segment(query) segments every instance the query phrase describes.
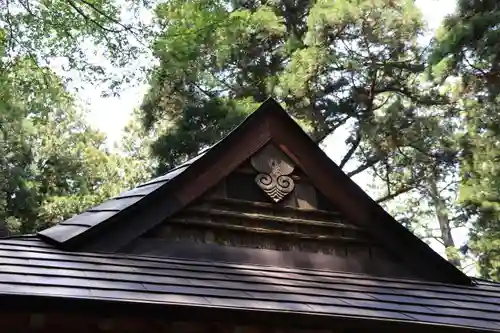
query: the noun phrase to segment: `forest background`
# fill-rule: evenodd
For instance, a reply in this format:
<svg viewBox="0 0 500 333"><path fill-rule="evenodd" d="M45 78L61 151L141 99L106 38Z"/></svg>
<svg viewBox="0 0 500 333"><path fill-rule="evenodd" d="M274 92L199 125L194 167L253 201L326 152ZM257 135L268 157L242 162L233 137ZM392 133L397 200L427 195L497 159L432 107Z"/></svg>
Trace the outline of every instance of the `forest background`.
<svg viewBox="0 0 500 333"><path fill-rule="evenodd" d="M406 0L162 0L8 0L0 6L0 219L4 234L32 233L54 224L174 166L218 140L269 96L276 98L343 170L408 228L466 273L500 281L500 114L497 109L500 84L500 6L496 1Z"/></svg>

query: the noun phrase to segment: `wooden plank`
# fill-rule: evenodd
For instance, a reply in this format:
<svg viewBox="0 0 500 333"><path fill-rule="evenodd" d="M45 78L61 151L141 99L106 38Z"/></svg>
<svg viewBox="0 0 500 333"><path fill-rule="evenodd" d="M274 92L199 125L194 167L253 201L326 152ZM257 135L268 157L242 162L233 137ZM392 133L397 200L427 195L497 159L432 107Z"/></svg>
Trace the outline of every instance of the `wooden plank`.
<svg viewBox="0 0 500 333"><path fill-rule="evenodd" d="M320 210L319 209L311 210L305 210L294 207L261 202L254 202L229 198L223 199L207 198L205 201L198 203L199 206L211 208L209 207L217 208L222 207L225 209L231 208L230 209L242 212L274 213L276 215L299 218L326 221L335 221L341 218L340 213L336 212Z"/></svg>
<svg viewBox="0 0 500 333"><path fill-rule="evenodd" d="M366 239L350 237L352 238L329 235L309 234L297 232L285 231L267 228L245 226L227 223L213 222L197 218L181 217L169 218L169 223L185 225L191 225L208 228L221 229L250 233L273 236L284 236L307 240L312 240L326 242L358 243L371 244L371 241Z"/></svg>
<svg viewBox="0 0 500 333"><path fill-rule="evenodd" d="M304 293L312 295L331 295L336 298L342 295L337 290L348 290L376 294L380 293L404 295L406 291L399 291L389 288L381 288L379 284L363 286L363 284L349 283L344 279L333 280L329 278L324 285L322 279L305 279L301 276L285 275L278 279L275 274L266 276L260 275L250 276L248 272L239 270L233 272L240 274L233 275L223 274L225 275L197 271L183 270L173 266L170 271L166 271L164 266L159 270L154 270L141 268L139 272L136 268L130 267L127 274L118 271L112 272L110 267L102 270L102 274L89 273L97 270L98 266L86 268L84 264L79 266L86 271L86 280L96 278L111 282L106 284L89 281L81 281L72 274L70 277L63 275L65 271L57 270L61 266L56 264L54 270L46 269L43 275L54 274L62 278L58 280L43 278L39 282L51 286L56 283L60 286L70 287L74 286L85 287L119 289L135 289L134 285L129 283L124 284L118 282L127 279L136 282L163 283L154 276L164 276L163 284L181 284L195 286L205 280L211 286L217 285L222 288L232 288L231 284L237 281L250 283L246 286L246 290L261 290L256 281L264 287L268 285L282 286L287 286L289 292L297 293ZM436 291L434 293L419 291L412 294L427 297L436 297L466 300L464 296L440 293ZM32 281L37 284L37 280L22 280L15 273L9 281L28 283ZM177 278L185 278L190 279L188 283ZM145 274L154 275L152 280ZM38 274L34 271L30 271L33 276ZM6 282L4 273L2 281ZM215 280L220 281L215 284ZM450 303L451 308L454 303ZM302 289L298 289L300 285Z"/></svg>
<svg viewBox="0 0 500 333"><path fill-rule="evenodd" d="M74 247L80 247L82 251L93 252L112 252L116 251L131 241L160 223L164 218L173 214L184 206L174 196L157 197L153 200L149 199L147 203L140 201L137 206L132 206L128 214L121 216L120 221L109 221L109 226L103 226L105 229L95 234L93 238L87 239L78 239L74 240ZM110 233L112 233L112 237L109 237ZM148 204L152 204L151 208Z"/></svg>
<svg viewBox="0 0 500 333"><path fill-rule="evenodd" d="M295 185L295 196L298 204L298 208L305 209L317 209L318 207L315 192L315 188L310 184L298 182Z"/></svg>
<svg viewBox="0 0 500 333"><path fill-rule="evenodd" d="M296 224L316 226L332 229L347 229L359 231L363 230L357 226L338 223L331 221L321 221L312 219L308 219L289 217L280 216L276 214L272 215L263 213L247 213L243 212L209 208L202 206L193 206L186 210L186 213L191 212L202 213L203 215L218 216L222 216L236 218L242 218L261 221L273 221L286 224Z"/></svg>
<svg viewBox="0 0 500 333"><path fill-rule="evenodd" d="M327 314L332 313L339 315L348 315L362 317L373 317L389 319L412 320L412 317L404 313L396 311L380 310L365 308L347 307L343 307L332 305L327 305L309 304L314 312Z"/></svg>
<svg viewBox="0 0 500 333"><path fill-rule="evenodd" d="M19 238L15 237L17 238L1 239L0 242L0 248L1 248L5 246L9 247L10 246L18 246L22 248L22 249L33 248L45 248L54 249L54 247L42 241L37 237L33 237Z"/></svg>
<svg viewBox="0 0 500 333"><path fill-rule="evenodd" d="M387 320L381 321L373 320L368 311L342 317L338 316L328 316L311 314L311 308L303 306L299 307L291 303L288 307L293 311L285 311L279 314L268 311L252 311L230 310L221 306L225 301L221 299L213 299L215 305L208 308L193 307L187 311L175 306L150 308L146 308L139 304L130 304L125 307L100 307L91 309L83 302L79 302L68 309L60 310L67 302L62 303L51 311L25 312L17 312L9 311L0 316L4 329L15 332L32 332L47 333L69 331L77 333L118 332L125 332L134 333L143 332L226 333L332 333L331 327L335 327L334 333L362 332L369 331L374 333L417 332L423 331L432 333L455 332L492 332L487 330L469 329L462 327L452 327L444 325L429 325L422 321L414 324L406 320ZM33 330L27 329L32 316L43 318L43 326ZM235 302L234 305L242 304L249 305L250 303L241 303ZM471 322L462 321L469 326Z"/></svg>
<svg viewBox="0 0 500 333"><path fill-rule="evenodd" d="M493 322L485 320L478 320L467 318L454 318L437 316L418 314L412 314L411 317L415 320L435 323L439 323L473 328L480 328L484 329L493 330L496 332L500 331L500 325L499 321Z"/></svg>

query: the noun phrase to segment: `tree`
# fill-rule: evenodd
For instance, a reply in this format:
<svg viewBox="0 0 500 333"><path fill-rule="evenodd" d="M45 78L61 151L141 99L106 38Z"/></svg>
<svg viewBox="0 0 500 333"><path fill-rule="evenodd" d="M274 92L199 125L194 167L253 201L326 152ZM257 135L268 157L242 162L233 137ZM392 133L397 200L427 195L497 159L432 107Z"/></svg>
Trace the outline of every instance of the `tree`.
<svg viewBox="0 0 500 333"><path fill-rule="evenodd" d="M416 82L424 67L423 51L417 44L417 38L423 29L420 14L411 1L288 1L170 1L156 7L156 18L162 29L154 45L154 53L160 64L153 72L150 89L142 105L143 118L146 125L151 126L162 120L165 126L153 150L167 169L181 160L218 140L259 103L269 96L277 98L293 116L303 124L313 138L318 142L337 129L349 122L354 124L348 141L350 148L340 164L343 168L353 156L361 157L362 163L350 175L359 173L386 159L388 152L369 145L365 154L359 155L359 148L377 128L378 136L392 145L398 141L399 133L376 126L375 113L393 112L402 116L397 122L401 128L412 122L409 110L418 105L434 104L438 102L435 86L420 90Z"/></svg>
<svg viewBox="0 0 500 333"><path fill-rule="evenodd" d="M462 167L462 185L460 189L460 195L462 203L471 216L472 224L469 247L473 254L478 258L479 272L483 277L500 280L500 254L498 250L500 243L500 168L498 164L500 157L500 132L497 125L500 120L498 115L499 110L497 105L499 101L497 97L496 103L478 103L472 99L468 103L470 113L475 113L477 118L468 120L466 139L464 143L466 154Z"/></svg>
<svg viewBox="0 0 500 333"><path fill-rule="evenodd" d="M152 3L148 1L113 1L61 0L39 1L9 0L0 7L0 79L1 83L0 96L1 109L0 116L0 221L6 221L11 232L30 233L62 220L108 198L144 179L150 168L130 169L138 157L131 152L112 153L104 148L105 136L85 123L83 113L73 95L69 94L67 84L72 75L60 77L47 67L59 62L68 74L77 72L80 76L95 83L97 79L107 81L112 89L119 88L123 78L112 76L105 63L106 58L112 65L123 67L148 50L143 46L149 35L149 29L137 14ZM126 80L134 79L127 72Z"/></svg>
<svg viewBox="0 0 500 333"><path fill-rule="evenodd" d="M105 136L85 123L82 112L77 108L73 96L66 91L59 78L50 69L37 67L29 58L21 57L4 67L0 66L0 169L0 220L6 222L10 232L31 233L51 225L82 211L134 185L144 178L143 173L129 173L129 160L117 154L113 154L105 150Z"/></svg>
<svg viewBox="0 0 500 333"><path fill-rule="evenodd" d="M492 98L499 93L500 79L500 38L498 34L498 24L500 20L500 4L494 0L478 1L480 0L459 0L457 13L449 16L445 21L442 28L437 36L430 59L431 64L440 68L440 78L445 79L451 75L460 76L467 87L477 92L486 90Z"/></svg>
<svg viewBox="0 0 500 333"><path fill-rule="evenodd" d="M396 198L404 204L400 206L386 205L393 214L423 239L436 241L445 248L447 259L459 268L461 265L452 231L453 227L463 224L463 214L456 204L457 181L459 166L458 148L456 144L456 139L459 135L453 105L445 107L438 107L415 110L414 123L401 131L401 140L398 144L395 152L391 152L383 163L378 164L373 168L375 178L382 184L384 195L377 201L384 202ZM373 135L371 145L379 146L383 150L383 143L376 142L377 136ZM397 120L398 113L392 115ZM401 193L406 200L399 198Z"/></svg>
<svg viewBox="0 0 500 333"><path fill-rule="evenodd" d="M134 109L129 121L126 125L123 131L123 135L121 141L116 145L115 149L121 165L124 169L123 174L133 182L146 181L153 175L158 167L158 162L153 156L151 151L152 145L158 135L156 127L149 130L145 129L142 123L139 109Z"/></svg>
<svg viewBox="0 0 500 333"><path fill-rule="evenodd" d="M498 106L500 88L498 23L500 23L500 5L495 1L460 1L457 13L447 18L444 27L436 39L430 59L437 79L443 81L453 76L460 84L460 121L463 134L460 140L461 172L460 200L467 213L471 224L470 241L466 248L478 259L479 272L483 277L500 280L500 254L497 249L500 244L500 169L497 165L500 154L499 142L500 132L499 123L500 119Z"/></svg>
<svg viewBox="0 0 500 333"><path fill-rule="evenodd" d="M5 41L5 56L11 60L22 55L41 67L58 62L65 71L79 74L83 78L95 83L97 79L107 82L110 88L116 90L124 80L129 81L137 71L131 71L122 76L116 76L105 64L105 59L112 65L122 69L149 51L146 46L150 33L150 27L140 14L152 4L147 0L137 1L49 0L5 0L0 8L0 25ZM69 74L65 79L70 79Z"/></svg>

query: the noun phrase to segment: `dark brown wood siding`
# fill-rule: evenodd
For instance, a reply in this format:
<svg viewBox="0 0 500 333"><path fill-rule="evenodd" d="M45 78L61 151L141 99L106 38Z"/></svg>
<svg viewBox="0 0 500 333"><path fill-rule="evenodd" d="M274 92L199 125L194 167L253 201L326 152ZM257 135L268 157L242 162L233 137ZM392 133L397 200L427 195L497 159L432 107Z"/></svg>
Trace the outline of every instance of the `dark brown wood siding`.
<svg viewBox="0 0 500 333"><path fill-rule="evenodd" d="M292 261L303 262L317 259L302 259L310 255L329 255L332 260L326 269L343 270L393 276L411 276L392 255L365 230L346 219L313 185L298 167L291 175L295 183L295 189L280 202L274 203L257 185L254 180L257 173L247 161L199 199L132 243L123 248L121 252L140 254L159 254L172 255L172 248L178 246L174 253L179 256L179 251L189 256L199 259L200 254L187 253L190 244L198 246L205 244L222 247L279 251L285 255L300 258ZM206 246L204 251L200 248L199 252L208 252L206 259L215 251ZM249 251L247 256L256 256L256 252ZM160 247L156 251L153 246ZM287 263L292 260L282 260Z"/></svg>

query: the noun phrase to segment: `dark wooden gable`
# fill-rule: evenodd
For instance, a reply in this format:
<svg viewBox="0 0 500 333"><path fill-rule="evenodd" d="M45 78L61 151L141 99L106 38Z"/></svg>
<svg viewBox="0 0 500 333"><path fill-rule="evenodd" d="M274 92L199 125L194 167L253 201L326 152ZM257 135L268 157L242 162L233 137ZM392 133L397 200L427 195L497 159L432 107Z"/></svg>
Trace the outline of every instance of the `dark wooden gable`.
<svg viewBox="0 0 500 333"><path fill-rule="evenodd" d="M147 194L123 209L100 217L85 226L85 219L76 217L72 222L43 231L40 236L58 247L75 250L114 252L126 252L199 258L203 256L225 261L251 261L255 258L262 258L260 263L279 264L396 276L408 276L449 283L470 284L470 279L436 253L391 217L340 170L272 98L266 102L227 137L179 172L174 171L175 177L165 176L169 181L163 181L162 177L128 192ZM284 156L287 162L282 165L284 175L291 178L295 185L291 192L286 182L265 191L265 184L255 184L256 174L271 174L269 166L251 158L271 146ZM268 179L277 182L277 175ZM293 164L292 171L287 164Z"/></svg>
<svg viewBox="0 0 500 333"><path fill-rule="evenodd" d="M364 228L358 226L351 221L320 192L309 178L300 168L296 167L287 175L291 180L287 185L292 189L282 197L272 197L258 185L259 173L249 158L205 194L159 225L121 249L124 253L172 257L183 257L191 259L205 259L318 269L324 269L391 276L420 278L421 274L415 272L380 243ZM278 150L270 143L253 156L267 150Z"/></svg>

